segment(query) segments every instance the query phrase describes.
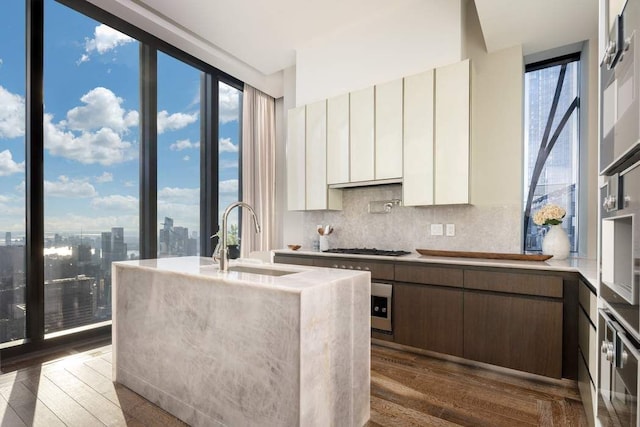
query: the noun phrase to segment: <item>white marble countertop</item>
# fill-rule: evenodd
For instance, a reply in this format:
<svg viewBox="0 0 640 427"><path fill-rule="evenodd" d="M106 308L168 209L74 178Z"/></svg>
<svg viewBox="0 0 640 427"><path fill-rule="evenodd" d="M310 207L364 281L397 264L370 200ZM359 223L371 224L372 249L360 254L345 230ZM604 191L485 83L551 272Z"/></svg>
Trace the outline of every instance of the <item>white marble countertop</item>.
<svg viewBox="0 0 640 427"><path fill-rule="evenodd" d="M292 272L290 274L275 276L247 272L231 271L223 272L218 269L218 265L211 258L192 256L142 260L125 261L113 262L119 266L133 268L148 269L181 275L185 275L211 279L219 282L252 286L265 286L292 291L297 291L318 286L323 286L335 280L347 278L359 274L370 274L362 271L322 269L306 266L280 264L276 265L248 260L239 261L235 260L230 261L229 267L239 266L260 269Z"/></svg>
<svg viewBox="0 0 640 427"><path fill-rule="evenodd" d="M367 259L383 261L429 263L491 267L527 269L551 271L578 272L595 288L597 288L597 267L596 260L592 259L573 257L562 260L553 260L553 258L546 261L527 261L492 259L464 258L425 256L415 253L398 257L388 256L362 255L327 253L305 250L301 250L293 251L289 249L273 250L274 253L285 255L295 255L337 257L360 259Z"/></svg>

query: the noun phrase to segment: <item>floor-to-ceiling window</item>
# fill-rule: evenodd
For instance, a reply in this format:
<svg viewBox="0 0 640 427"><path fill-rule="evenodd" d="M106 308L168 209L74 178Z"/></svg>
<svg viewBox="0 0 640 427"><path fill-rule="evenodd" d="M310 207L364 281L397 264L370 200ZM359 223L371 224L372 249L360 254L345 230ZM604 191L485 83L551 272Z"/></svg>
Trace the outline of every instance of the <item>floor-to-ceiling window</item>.
<svg viewBox="0 0 640 427"><path fill-rule="evenodd" d="M580 64L579 55L577 54L538 63L527 65L525 77L525 126L524 149L524 251L540 251L546 227L536 225L533 220L533 214L545 205L554 204L566 210L566 215L563 219L562 226L568 233L572 252L578 251L578 232L579 138L579 100Z"/></svg>
<svg viewBox="0 0 640 427"><path fill-rule="evenodd" d="M200 144L201 134L200 117L201 71L160 51L157 58L157 174L158 192L157 196L158 236L157 248L159 257L196 255L199 253L200 219Z"/></svg>
<svg viewBox="0 0 640 427"><path fill-rule="evenodd" d="M223 82L219 82L219 139L218 143L219 151L219 216L221 217L224 210L230 203L240 200L240 163L241 106L242 92L236 88ZM232 237L237 237L240 214L239 210L234 210L229 217L229 230ZM231 243L235 243L232 238Z"/></svg>
<svg viewBox="0 0 640 427"><path fill-rule="evenodd" d="M111 319L111 262L137 258L139 220L138 215L138 128L139 124L138 41L106 25L85 16L52 0L46 0L45 5L44 61L44 241L45 333L57 332Z"/></svg>
<svg viewBox="0 0 640 427"><path fill-rule="evenodd" d="M109 331L111 316L111 262L141 257L180 256L212 251L209 236L217 230L220 193L237 200L239 175L241 82L83 0L7 0L0 3L0 34L6 42L0 44L0 342L1 354L13 355ZM163 242L163 230L169 224L172 236Z"/></svg>
<svg viewBox="0 0 640 427"><path fill-rule="evenodd" d="M0 49L0 343L25 338L26 305L25 300L25 119L25 0L5 0L0 3Z"/></svg>

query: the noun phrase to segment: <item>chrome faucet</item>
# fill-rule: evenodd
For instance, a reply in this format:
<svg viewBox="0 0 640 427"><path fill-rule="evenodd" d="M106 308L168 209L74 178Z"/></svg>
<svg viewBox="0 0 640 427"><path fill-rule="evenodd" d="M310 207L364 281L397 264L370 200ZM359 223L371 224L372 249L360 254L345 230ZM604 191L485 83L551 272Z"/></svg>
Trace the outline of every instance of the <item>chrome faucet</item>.
<svg viewBox="0 0 640 427"><path fill-rule="evenodd" d="M228 258L227 235L227 218L231 210L236 207L243 207L249 210L252 215L256 232L261 233L261 228L254 210L250 205L244 202L239 201L231 204L224 211L222 218L221 230L219 232L220 241L218 246L219 250L218 254L219 258L219 271L227 271L228 267ZM217 255L214 252L214 257Z"/></svg>

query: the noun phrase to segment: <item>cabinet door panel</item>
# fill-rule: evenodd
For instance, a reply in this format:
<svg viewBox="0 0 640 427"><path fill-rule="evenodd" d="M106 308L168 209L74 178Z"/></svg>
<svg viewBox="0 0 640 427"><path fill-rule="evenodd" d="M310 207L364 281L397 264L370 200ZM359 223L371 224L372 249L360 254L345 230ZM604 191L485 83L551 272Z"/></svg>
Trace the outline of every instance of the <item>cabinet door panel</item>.
<svg viewBox="0 0 640 427"><path fill-rule="evenodd" d="M461 62L436 69L435 86L435 204L460 204L469 203L469 158L470 104L470 66L469 59Z"/></svg>
<svg viewBox="0 0 640 427"><path fill-rule="evenodd" d="M334 184L349 183L349 93L329 99L327 102L327 184Z"/></svg>
<svg viewBox="0 0 640 427"><path fill-rule="evenodd" d="M304 210L306 201L305 198L305 168L306 162L305 158L306 154L305 149L306 133L305 129L306 115L306 108L304 106L288 110L288 116L287 159L287 197L289 210Z"/></svg>
<svg viewBox="0 0 640 427"><path fill-rule="evenodd" d="M350 182L366 181L374 180L374 86L362 90L350 93Z"/></svg>
<svg viewBox="0 0 640 427"><path fill-rule="evenodd" d="M562 375L562 351L563 305L561 301L546 300L515 296L478 293L466 290L464 296L464 357L470 359L560 379Z"/></svg>
<svg viewBox="0 0 640 427"><path fill-rule="evenodd" d="M322 101L307 105L306 114L306 210L323 209L327 209L326 147L327 130L326 123L326 101Z"/></svg>
<svg viewBox="0 0 640 427"><path fill-rule="evenodd" d="M433 155L434 145L434 71L431 70L420 74L404 78L404 105L403 140L403 205L410 206L432 205L434 201L433 165L434 161Z"/></svg>
<svg viewBox="0 0 640 427"><path fill-rule="evenodd" d="M375 86L375 180L402 178L402 168L403 154L402 150L403 100L403 83L402 79Z"/></svg>
<svg viewBox="0 0 640 427"><path fill-rule="evenodd" d="M397 343L451 355L463 356L463 290L421 285L395 284L393 288L393 316L394 341Z"/></svg>

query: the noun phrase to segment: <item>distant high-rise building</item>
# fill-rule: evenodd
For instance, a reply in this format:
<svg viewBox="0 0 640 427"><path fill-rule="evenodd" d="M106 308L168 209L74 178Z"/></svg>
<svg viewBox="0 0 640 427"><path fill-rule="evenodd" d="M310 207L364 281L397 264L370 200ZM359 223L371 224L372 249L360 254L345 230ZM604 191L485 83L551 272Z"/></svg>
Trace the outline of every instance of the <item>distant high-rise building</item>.
<svg viewBox="0 0 640 427"><path fill-rule="evenodd" d="M7 246L11 246L11 242L12 238L11 236L11 232L6 232L5 235L5 245Z"/></svg>
<svg viewBox="0 0 640 427"><path fill-rule="evenodd" d="M165 216L163 224L162 222L163 228L159 232L158 247L159 255L163 256L172 255L173 239L173 224L174 222L172 218L166 217Z"/></svg>
<svg viewBox="0 0 640 427"><path fill-rule="evenodd" d="M54 247L58 247L63 245L62 244L63 240L61 235L56 233L54 236Z"/></svg>
<svg viewBox="0 0 640 427"><path fill-rule="evenodd" d="M112 261L121 261L127 259L127 252L126 245L124 242L124 229L121 227L112 227L111 232L111 241Z"/></svg>

